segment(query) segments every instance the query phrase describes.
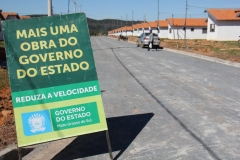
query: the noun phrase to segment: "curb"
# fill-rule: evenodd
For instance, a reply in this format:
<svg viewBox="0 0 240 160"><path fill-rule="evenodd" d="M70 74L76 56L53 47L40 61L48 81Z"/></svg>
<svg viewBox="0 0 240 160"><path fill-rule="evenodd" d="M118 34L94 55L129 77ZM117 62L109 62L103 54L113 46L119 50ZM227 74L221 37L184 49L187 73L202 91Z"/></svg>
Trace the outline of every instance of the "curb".
<svg viewBox="0 0 240 160"><path fill-rule="evenodd" d="M221 59L207 56L194 53L183 51L173 49L167 48L163 48L163 50L164 50L180 54L189 56L201 59L206 60L213 62L224 64L226 65L240 68L240 63L234 62L233 62L226 60ZM130 41L126 41L131 43L135 43L137 42ZM113 37L108 37L111 38ZM115 39L114 37L113 39Z"/></svg>
<svg viewBox="0 0 240 160"><path fill-rule="evenodd" d="M168 48L164 48L164 50L169 51L176 53L177 53L181 54L186 55L197 58L210 61L223 64L231 66L238 67L240 68L240 63L234 62L229 61L217 58L207 56L194 53L187 52L183 51L176 50Z"/></svg>

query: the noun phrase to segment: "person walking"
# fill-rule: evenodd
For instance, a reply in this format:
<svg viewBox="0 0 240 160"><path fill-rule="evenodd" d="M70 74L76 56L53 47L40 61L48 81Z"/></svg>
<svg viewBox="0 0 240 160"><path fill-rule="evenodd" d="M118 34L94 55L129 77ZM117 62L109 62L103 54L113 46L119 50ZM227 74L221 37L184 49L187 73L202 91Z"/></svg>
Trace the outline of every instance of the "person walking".
<svg viewBox="0 0 240 160"><path fill-rule="evenodd" d="M149 40L148 47L148 51L150 51L150 43L151 45L151 49L153 46L153 36L152 29L150 29Z"/></svg>

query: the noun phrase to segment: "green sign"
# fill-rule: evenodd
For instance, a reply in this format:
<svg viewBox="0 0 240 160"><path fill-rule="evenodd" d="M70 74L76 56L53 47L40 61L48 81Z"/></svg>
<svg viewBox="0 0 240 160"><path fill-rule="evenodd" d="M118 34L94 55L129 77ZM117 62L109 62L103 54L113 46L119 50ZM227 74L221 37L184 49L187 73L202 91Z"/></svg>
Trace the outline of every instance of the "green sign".
<svg viewBox="0 0 240 160"><path fill-rule="evenodd" d="M19 147L35 144L89 133L107 130L106 120L103 107L100 89L95 66L85 14L80 13L65 15L18 20L4 21L2 23L4 32L5 44L7 56L8 68L11 86L15 120Z"/></svg>

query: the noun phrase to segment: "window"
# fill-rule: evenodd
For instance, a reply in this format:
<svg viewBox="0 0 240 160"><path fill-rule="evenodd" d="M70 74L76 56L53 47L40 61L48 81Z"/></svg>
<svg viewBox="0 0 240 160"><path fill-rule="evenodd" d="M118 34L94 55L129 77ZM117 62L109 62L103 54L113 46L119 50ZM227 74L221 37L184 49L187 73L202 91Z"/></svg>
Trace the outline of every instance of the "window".
<svg viewBox="0 0 240 160"><path fill-rule="evenodd" d="M169 33L172 33L172 29L170 27L169 29Z"/></svg>
<svg viewBox="0 0 240 160"><path fill-rule="evenodd" d="M192 33L194 30L194 28L191 28Z"/></svg>
<svg viewBox="0 0 240 160"><path fill-rule="evenodd" d="M210 32L215 32L215 24L210 24Z"/></svg>
<svg viewBox="0 0 240 160"><path fill-rule="evenodd" d="M207 33L207 28L202 28L202 32L203 34Z"/></svg>

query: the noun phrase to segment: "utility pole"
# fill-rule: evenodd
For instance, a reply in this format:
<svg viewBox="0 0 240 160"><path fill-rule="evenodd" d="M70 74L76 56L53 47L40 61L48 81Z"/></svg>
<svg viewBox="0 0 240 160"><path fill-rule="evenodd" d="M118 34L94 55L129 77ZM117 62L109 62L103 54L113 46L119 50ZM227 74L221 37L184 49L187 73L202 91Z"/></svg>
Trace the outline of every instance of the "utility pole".
<svg viewBox="0 0 240 160"><path fill-rule="evenodd" d="M112 21L112 31L113 29L113 19Z"/></svg>
<svg viewBox="0 0 240 160"><path fill-rule="evenodd" d="M126 13L126 27L127 25L127 17L128 15Z"/></svg>
<svg viewBox="0 0 240 160"><path fill-rule="evenodd" d="M84 5L79 5L79 11L81 14L81 6L82 6Z"/></svg>
<svg viewBox="0 0 240 160"><path fill-rule="evenodd" d="M76 0L74 0L74 13L76 13Z"/></svg>
<svg viewBox="0 0 240 160"><path fill-rule="evenodd" d="M116 26L117 30L117 36L119 34L118 25L118 18L117 20L117 28Z"/></svg>
<svg viewBox="0 0 240 160"><path fill-rule="evenodd" d="M48 0L48 16L52 16L52 0Z"/></svg>
<svg viewBox="0 0 240 160"><path fill-rule="evenodd" d="M128 15L126 13L126 25L125 29L126 35L127 37L127 17Z"/></svg>
<svg viewBox="0 0 240 160"><path fill-rule="evenodd" d="M159 35L159 22L158 24L159 18L159 0L158 1L158 16L157 23L158 33Z"/></svg>
<svg viewBox="0 0 240 160"><path fill-rule="evenodd" d="M186 0L186 9L185 16L184 29L184 46L186 49L186 22L187 14L188 4L188 0Z"/></svg>
<svg viewBox="0 0 240 160"><path fill-rule="evenodd" d="M68 15L70 11L69 8L70 4L70 0L68 0Z"/></svg>
<svg viewBox="0 0 240 160"><path fill-rule="evenodd" d="M122 27L122 15L121 17L121 29Z"/></svg>
<svg viewBox="0 0 240 160"><path fill-rule="evenodd" d="M133 27L133 13L134 11L132 9L132 41L133 39L133 30L134 32Z"/></svg>
<svg viewBox="0 0 240 160"><path fill-rule="evenodd" d="M172 13L172 20L173 30L173 34L175 40L175 32L174 21L174 17Z"/></svg>
<svg viewBox="0 0 240 160"><path fill-rule="evenodd" d="M121 33L120 34L122 35L122 15L121 18L121 32L120 30Z"/></svg>

